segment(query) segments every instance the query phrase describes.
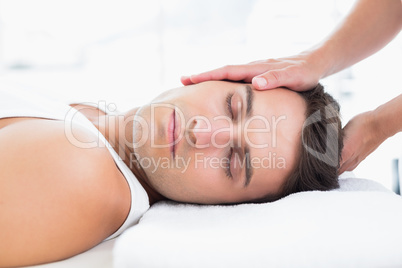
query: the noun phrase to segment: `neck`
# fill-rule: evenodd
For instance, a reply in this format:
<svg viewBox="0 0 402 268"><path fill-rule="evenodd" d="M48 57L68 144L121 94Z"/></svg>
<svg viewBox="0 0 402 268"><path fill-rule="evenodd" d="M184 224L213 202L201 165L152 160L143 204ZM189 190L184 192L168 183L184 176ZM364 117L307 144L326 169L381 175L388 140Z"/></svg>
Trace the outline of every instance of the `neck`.
<svg viewBox="0 0 402 268"><path fill-rule="evenodd" d="M150 204L152 205L158 201L166 199L153 188L148 182L146 174L137 161L134 153L133 142L133 120L136 113L139 108L135 108L127 112L115 115L100 115L97 127L99 130L105 137L119 156L133 173L146 191L148 195Z"/></svg>

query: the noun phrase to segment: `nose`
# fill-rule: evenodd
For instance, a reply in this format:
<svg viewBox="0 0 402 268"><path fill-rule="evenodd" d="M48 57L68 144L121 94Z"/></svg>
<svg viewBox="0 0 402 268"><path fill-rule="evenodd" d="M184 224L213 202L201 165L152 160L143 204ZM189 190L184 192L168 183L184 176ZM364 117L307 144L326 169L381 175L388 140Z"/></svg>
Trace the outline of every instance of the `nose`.
<svg viewBox="0 0 402 268"><path fill-rule="evenodd" d="M230 125L228 121L224 120L209 120L206 118L199 118L193 120L189 125L187 132L188 142L193 146L197 148L207 148L212 146L218 148L227 147L233 139L233 129Z"/></svg>

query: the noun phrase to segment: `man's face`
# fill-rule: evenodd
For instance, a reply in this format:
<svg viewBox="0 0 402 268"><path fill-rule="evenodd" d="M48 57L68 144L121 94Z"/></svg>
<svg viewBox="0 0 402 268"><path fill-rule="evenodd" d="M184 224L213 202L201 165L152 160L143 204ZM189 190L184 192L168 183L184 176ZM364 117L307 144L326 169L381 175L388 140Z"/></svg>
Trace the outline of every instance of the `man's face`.
<svg viewBox="0 0 402 268"><path fill-rule="evenodd" d="M134 132L134 153L147 176L148 183L166 198L183 202L210 204L245 202L280 193L282 185L291 172L297 162L301 131L305 116L305 102L297 93L283 89L277 89L266 91L257 91L249 84L244 84L215 81L175 89L165 92L147 105L140 108L135 115Z"/></svg>

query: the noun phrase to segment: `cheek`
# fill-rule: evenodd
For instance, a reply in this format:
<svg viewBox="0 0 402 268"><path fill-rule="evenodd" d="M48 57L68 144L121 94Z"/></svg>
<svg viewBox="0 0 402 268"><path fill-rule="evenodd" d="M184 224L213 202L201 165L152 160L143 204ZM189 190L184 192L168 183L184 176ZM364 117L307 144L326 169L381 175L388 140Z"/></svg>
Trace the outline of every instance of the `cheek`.
<svg viewBox="0 0 402 268"><path fill-rule="evenodd" d="M183 168L170 170L163 174L165 182L160 192L163 192L170 198L177 201L203 203L220 203L225 196L225 191L229 189L228 185L225 186L224 179L226 178L222 178L222 172L212 164L199 159L196 161L193 160L186 163L185 171Z"/></svg>
<svg viewBox="0 0 402 268"><path fill-rule="evenodd" d="M198 158L198 162L193 162L193 167L189 168L189 169L185 176L186 178L190 178L188 181L188 187L194 190L193 192L205 203L218 203L225 202L232 192L233 188L231 182L225 175L221 164L213 160L214 158L209 159L206 157L204 158Z"/></svg>
<svg viewBox="0 0 402 268"><path fill-rule="evenodd" d="M173 170L177 173L180 173L180 177L182 178L181 183L189 188L200 189L200 190L213 187L218 185L220 180L221 180L222 174L220 166L216 161L210 161L218 158L208 157L202 154L193 154L187 158L183 158L179 157L175 161L181 164L178 164L179 169Z"/></svg>

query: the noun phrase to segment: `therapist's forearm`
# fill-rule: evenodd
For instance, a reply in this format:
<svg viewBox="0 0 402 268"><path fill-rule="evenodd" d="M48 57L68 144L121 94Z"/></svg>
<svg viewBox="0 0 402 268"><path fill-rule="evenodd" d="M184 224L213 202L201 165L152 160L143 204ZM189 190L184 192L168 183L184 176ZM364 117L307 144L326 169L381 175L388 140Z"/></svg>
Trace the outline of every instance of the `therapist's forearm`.
<svg viewBox="0 0 402 268"><path fill-rule="evenodd" d="M402 131L402 94L388 102L380 106L373 111L373 119L374 129L379 132L380 136L384 140L396 134L397 133Z"/></svg>
<svg viewBox="0 0 402 268"><path fill-rule="evenodd" d="M307 52L311 54L313 60L321 67L322 73L322 78L326 77L352 65L373 54L382 48L388 43L400 32L402 23L402 7L401 0L358 0L349 14L331 34L320 43Z"/></svg>

